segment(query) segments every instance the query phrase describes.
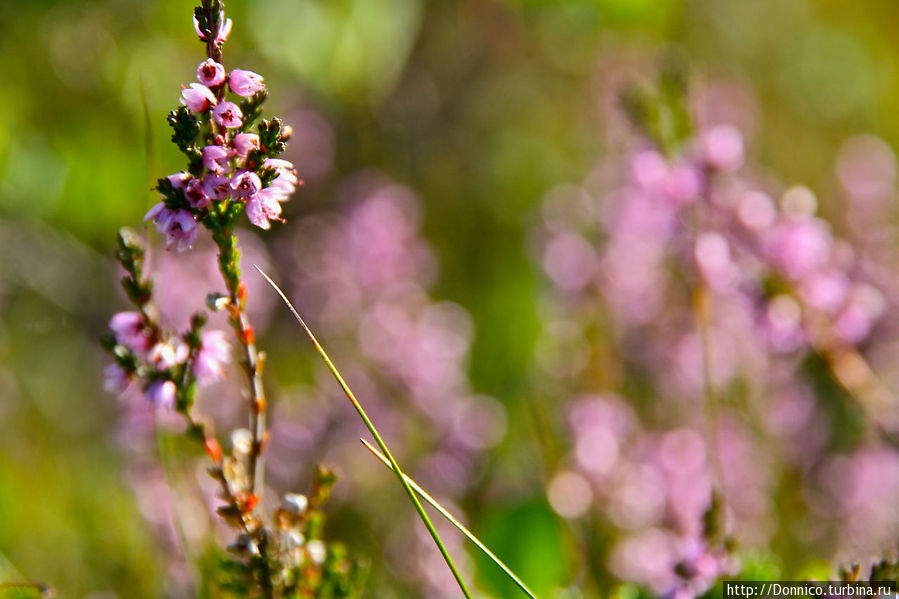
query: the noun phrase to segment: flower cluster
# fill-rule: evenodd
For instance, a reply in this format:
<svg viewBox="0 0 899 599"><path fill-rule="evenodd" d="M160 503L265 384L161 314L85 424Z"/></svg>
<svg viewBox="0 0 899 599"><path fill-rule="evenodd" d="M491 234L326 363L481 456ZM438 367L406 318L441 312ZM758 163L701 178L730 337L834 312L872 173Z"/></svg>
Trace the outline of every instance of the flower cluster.
<svg viewBox="0 0 899 599"><path fill-rule="evenodd" d="M151 208L144 219L154 223L158 231L166 237L167 245L180 251L191 247L197 235L199 223L213 230L232 227L238 214L243 209L252 224L263 229L270 229L270 221L281 221L281 203L289 199L299 183L294 167L290 162L277 158L284 148L291 131L277 119L262 121L255 132L249 131L259 117L267 94L263 78L253 71L234 69L228 72L221 63L220 48L231 30L231 20L220 16L215 27L209 28L209 17L204 17L204 26L195 15L195 24L201 41L212 39L212 55L199 65L196 72L198 82L182 89L181 108L170 114L169 121L174 130L173 140L190 160L189 169L159 180L157 188L164 199ZM226 99L228 90L236 96L237 103Z"/></svg>
<svg viewBox="0 0 899 599"><path fill-rule="evenodd" d="M187 422L185 437L200 444L213 463L208 470L218 489L212 507L237 537L228 548L233 557L222 557L215 572L215 596L345 598L354 593L356 569L340 546L323 542L323 504L336 478L326 469L318 468L310 495L285 494L282 507L267 520L263 511L263 452L270 438L267 428L268 406L262 380L265 355L258 350L246 307L248 288L241 277L236 226L242 212L255 226L268 230L271 220L281 221L281 207L299 184L293 164L279 158L291 131L277 119L262 120L251 133L267 95L261 75L237 68L228 72L223 65L222 47L232 27L220 0L204 0L194 13L194 26L208 53L197 69L197 82L182 90L181 107L168 115L175 143L188 159L186 170L158 180L156 188L164 198L145 215L165 238L166 247L184 251L194 246L201 228L208 230L218 253L216 262L226 292L211 290L205 301L210 312L224 314L235 336L230 342L224 331L208 327L206 313L193 314L186 332L176 333L166 327L155 303L179 290L155 287L145 268L146 247L136 234L124 228L118 237L117 258L126 272L121 284L135 309L114 315L104 345L115 359L106 372L106 388L128 397L130 389L141 389L146 403L157 412L160 421L178 414ZM197 390L225 380L233 350L247 378L243 394L249 401L250 427L231 431L229 452L224 452L214 432L212 418L196 409ZM153 488L144 480L137 476L137 488ZM161 509L162 516L174 514L174 510ZM228 90L238 98L227 100Z"/></svg>
<svg viewBox="0 0 899 599"><path fill-rule="evenodd" d="M896 500L892 485L866 504L851 503L829 483L850 464L894 464L896 452L877 441L877 435L895 430L896 406L869 364L880 342L874 328L897 299L876 265L888 260L868 238L880 235L869 226L863 239L841 238L818 213L818 197L805 186L782 187L747 158L742 130L726 122L708 122L700 105L699 129L674 140L640 124L645 135L627 139L626 158L605 157L582 185L561 186L547 195L542 208L543 224L535 236L538 259L551 284L542 305L544 329L535 354L553 387L571 395L570 421L563 424L573 443L548 490L555 511L568 518L595 518L614 538L606 565L621 579L639 582L665 595L699 594L735 565L723 550L725 537L757 548L770 542L774 489L800 480L800 492L821 497L802 514L817 524L816 537L835 549L827 558L880 550L899 523L884 512ZM885 190L868 175L860 186L857 160L841 160L837 175L871 202L871 189ZM851 417L870 435L847 456L841 429ZM709 538L709 514L717 511L728 535ZM846 394L848 402L836 415L820 396ZM851 480L843 488L871 488L867 480ZM780 522L781 534L798 534L788 522ZM879 165L891 164L879 146Z"/></svg>

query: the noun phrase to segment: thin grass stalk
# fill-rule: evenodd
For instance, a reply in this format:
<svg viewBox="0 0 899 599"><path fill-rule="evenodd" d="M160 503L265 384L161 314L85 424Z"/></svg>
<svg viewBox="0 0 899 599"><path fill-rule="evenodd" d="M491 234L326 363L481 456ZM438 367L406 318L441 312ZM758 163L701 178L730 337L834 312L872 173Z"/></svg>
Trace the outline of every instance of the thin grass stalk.
<svg viewBox="0 0 899 599"><path fill-rule="evenodd" d="M472 597L459 571L422 505L390 451L360 403L357 399L328 355L304 320L277 284L258 266L253 265L276 291L292 313L313 344L316 350L366 426L379 447L388 460L392 469L409 497L457 582L464 596L468 599Z"/></svg>
<svg viewBox="0 0 899 599"><path fill-rule="evenodd" d="M533 599L537 599L527 586L514 573L511 569L507 566L469 530L412 479L408 475L402 474L406 481L411 487L435 509L502 569L520 589ZM392 469L389 460L374 447L364 439L360 439L367 449L387 467Z"/></svg>

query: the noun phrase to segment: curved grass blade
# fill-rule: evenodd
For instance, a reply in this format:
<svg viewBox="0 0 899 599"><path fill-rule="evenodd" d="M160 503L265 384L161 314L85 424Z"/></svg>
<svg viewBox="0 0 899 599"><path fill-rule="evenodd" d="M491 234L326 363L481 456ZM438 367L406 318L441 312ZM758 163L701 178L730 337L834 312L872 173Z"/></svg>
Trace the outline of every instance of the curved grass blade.
<svg viewBox="0 0 899 599"><path fill-rule="evenodd" d="M379 447L390 463L391 469L395 473L441 553L464 595L468 599L472 597L460 573L454 563L439 535L431 522L417 496L410 486L405 476L383 440L361 405L311 330L280 288L262 269L255 265L256 269L276 291L292 313L313 344L316 350L366 426Z"/></svg>
<svg viewBox="0 0 899 599"><path fill-rule="evenodd" d="M443 507L407 475L403 474L406 481L411 487L435 509L502 569L516 584L520 589L533 599L537 599L527 586L489 549ZM392 469L389 461L374 447L364 439L360 439L367 449L386 466Z"/></svg>

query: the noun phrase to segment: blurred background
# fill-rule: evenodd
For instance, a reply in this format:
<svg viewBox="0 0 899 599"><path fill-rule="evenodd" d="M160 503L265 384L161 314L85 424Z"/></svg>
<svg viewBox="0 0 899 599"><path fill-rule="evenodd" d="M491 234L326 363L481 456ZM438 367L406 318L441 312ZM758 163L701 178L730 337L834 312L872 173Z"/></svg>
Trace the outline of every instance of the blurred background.
<svg viewBox="0 0 899 599"><path fill-rule="evenodd" d="M417 480L449 504L542 597L662 594L672 575L662 547L682 537L676 502L696 503L694 520L708 508L708 477L689 474L690 460L711 464L695 385L666 379L630 356L664 354L645 326L622 324L610 297L573 308L569 295L585 286L565 266L585 255L565 245L549 252L560 221L577 220L580 193L602 211L638 135L616 101L624 84L654 82L666 57L677 56L692 81L690 104L713 124L731 122L743 132L755 179L773 193L805 184L837 236L870 240L877 227L881 290L890 306L895 148L899 140L899 4L888 0L572 0L566 1L228 0L233 29L224 64L264 74L270 95L265 114L280 116L295 129L287 154L306 183L285 207L287 224L242 233L253 316L270 359L267 384L274 403L269 483L278 492L307 489L314 464L324 461L341 475L329 508L329 533L368 566L367 597L451 597L456 592L390 477L357 443L362 429L282 308L248 265L265 264L312 323ZM102 371L108 360L98 343L112 314L127 308L111 252L118 227L138 227L154 199L154 180L184 167L164 119L205 54L191 26L192 3L163 0L0 1L0 388L0 578L42 581L66 597L191 597L190 553L201 553L212 530L202 499L178 500L203 479L202 462L153 437L143 405L104 393ZM714 434L735 441L733 494L755 501L728 511L736 558L746 578L832 577L836 561L883 555L899 537L896 515L886 508L858 514L866 500L898 505L899 459L892 445L866 432L864 412L841 388L819 351L784 358L796 367L780 379L806 381L776 423L766 417L782 403L751 403L768 392L734 373L720 399L731 416ZM182 326L218 283L207 243L188 256L165 252L149 229L160 279L172 289L161 307L174 326ZM493 566L456 539L450 545L484 598L517 596ZM877 219L853 223L853 166L877 184ZM221 431L243 424L240 397L223 391L202 399ZM858 346L871 363L888 371L897 344L885 323L876 347ZM611 233L600 224L581 238L598 254ZM672 487L706 489L700 499L679 499ZM630 469L608 478L612 453ZM684 480L666 478L671 459Z"/></svg>

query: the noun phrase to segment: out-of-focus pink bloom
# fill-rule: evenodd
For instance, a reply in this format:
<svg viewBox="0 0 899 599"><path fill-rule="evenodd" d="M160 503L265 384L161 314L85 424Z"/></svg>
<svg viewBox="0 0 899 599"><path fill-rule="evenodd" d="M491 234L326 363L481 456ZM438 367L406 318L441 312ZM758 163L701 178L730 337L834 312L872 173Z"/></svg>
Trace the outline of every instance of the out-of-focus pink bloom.
<svg viewBox="0 0 899 599"><path fill-rule="evenodd" d="M215 106L213 113L213 117L218 124L227 128L235 128L241 125L243 116L239 107L232 102L224 101Z"/></svg>
<svg viewBox="0 0 899 599"><path fill-rule="evenodd" d="M749 191L744 194L739 203L737 211L741 223L749 229L755 231L763 231L769 228L775 222L777 215L777 210L771 197L764 193L759 191Z"/></svg>
<svg viewBox="0 0 899 599"><path fill-rule="evenodd" d="M121 395L127 390L131 382L131 377L118 363L114 363L107 366L104 370L104 390L109 393Z"/></svg>
<svg viewBox="0 0 899 599"><path fill-rule="evenodd" d="M248 198L246 204L246 213L251 223L263 229L270 229L270 220L277 220L282 221L280 215L282 210L279 201L280 195L271 191L270 188L265 188Z"/></svg>
<svg viewBox="0 0 899 599"><path fill-rule="evenodd" d="M897 174L896 157L889 145L874 135L859 135L848 140L842 144L837 157L836 171L840 182L854 200L869 201L887 196L893 189Z"/></svg>
<svg viewBox="0 0 899 599"><path fill-rule="evenodd" d="M224 378L224 364L230 359L230 346L223 331L214 330L204 332L201 337L201 344L193 363L193 371L199 383L205 386Z"/></svg>
<svg viewBox="0 0 899 599"><path fill-rule="evenodd" d="M836 333L843 341L853 344L859 343L867 338L875 321L882 315L886 307L886 301L881 292L872 286L868 285L857 285L852 290L846 304L837 316L834 323L834 329Z"/></svg>
<svg viewBox="0 0 899 599"><path fill-rule="evenodd" d="M201 84L208 87L216 86L222 83L225 79L226 74L223 65L215 61L211 57L198 65L197 72L197 77Z"/></svg>
<svg viewBox="0 0 899 599"><path fill-rule="evenodd" d="M182 91L181 103L186 106L193 112L198 113L204 112L215 106L217 102L215 95L210 91L208 87L198 83L191 83L189 88L184 88Z"/></svg>
<svg viewBox="0 0 899 599"><path fill-rule="evenodd" d="M832 315L843 306L849 291L850 281L846 274L837 270L828 270L826 271L816 272L803 279L800 285L800 296L805 304L827 314Z"/></svg>
<svg viewBox="0 0 899 599"><path fill-rule="evenodd" d="M246 158L249 152L253 149L258 149L260 141L258 134L248 133L240 133L233 138L232 145L238 156L242 158Z"/></svg>
<svg viewBox="0 0 899 599"><path fill-rule="evenodd" d="M739 277L738 267L732 262L730 247L726 239L721 235L715 232L706 232L698 235L694 249L694 258L700 274L709 286L716 290L723 291L732 289L736 284Z"/></svg>
<svg viewBox="0 0 899 599"><path fill-rule="evenodd" d="M149 404L156 408L160 408L171 411L175 408L176 392L176 387L173 381L167 380L158 380L151 383L145 391L145 397Z"/></svg>
<svg viewBox="0 0 899 599"><path fill-rule="evenodd" d="M223 43L227 38L231 31L232 27L232 21L230 18L226 18L223 10L220 14L219 24L214 34L214 43L219 44ZM198 36L201 41L207 41L206 37L200 27L196 16L194 16L193 21L195 30Z"/></svg>
<svg viewBox="0 0 899 599"><path fill-rule="evenodd" d="M797 280L817 269L825 266L830 256L833 241L830 231L824 222L816 218L797 218L790 219L775 226L766 239L766 248L769 260L790 279Z"/></svg>
<svg viewBox="0 0 899 599"><path fill-rule="evenodd" d="M700 151L703 159L713 168L726 172L733 172L739 169L743 162L744 156L743 140L742 135L738 129L731 125L718 125L702 133L700 140Z"/></svg>
<svg viewBox="0 0 899 599"><path fill-rule="evenodd" d="M234 155L233 151L223 146L217 145L210 145L204 147L201 152L203 161L206 168L217 174L228 173L232 170L228 162Z"/></svg>
<svg viewBox="0 0 899 599"><path fill-rule="evenodd" d="M168 249L174 245L179 252L191 247L198 233L197 223L192 214L186 210L172 210L166 207L164 202L160 202L150 209L143 220L154 220L159 233L166 235L166 245Z"/></svg>
<svg viewBox="0 0 899 599"><path fill-rule="evenodd" d="M543 268L559 287L568 290L578 290L590 282L597 266L597 259L593 247L579 235L571 233L557 235L548 245L543 255Z"/></svg>
<svg viewBox="0 0 899 599"><path fill-rule="evenodd" d="M160 342L153 346L148 355L148 359L154 366L158 370L163 371L171 368L186 361L189 355L189 351L186 345L178 339L172 339L164 343Z"/></svg>
<svg viewBox="0 0 899 599"><path fill-rule="evenodd" d="M794 351L801 346L805 338L802 326L802 313L800 305L791 297L787 295L779 295L771 300L764 314L763 327L768 342L775 351L784 352Z"/></svg>
<svg viewBox="0 0 899 599"><path fill-rule="evenodd" d="M262 189L262 184L256 172L243 170L237 172L231 179L230 186L236 199L245 200L255 194Z"/></svg>
<svg viewBox="0 0 899 599"><path fill-rule="evenodd" d="M109 323L110 330L114 333L117 343L124 345L136 353L142 355L150 349L151 341L148 335L149 331L146 326L143 317L140 313L132 311L116 313L111 319Z"/></svg>
<svg viewBox="0 0 899 599"><path fill-rule="evenodd" d="M196 179L192 179L184 190L185 196L192 208L197 209L202 209L209 205L210 199L207 194L202 183Z"/></svg>
<svg viewBox="0 0 899 599"><path fill-rule="evenodd" d="M215 174L208 174L203 181L203 189L210 200L218 201L223 200L230 196L230 179L226 176Z"/></svg>
<svg viewBox="0 0 899 599"><path fill-rule="evenodd" d="M229 78L229 86L232 92L240 96L249 97L261 90L265 89L264 81L262 76L252 71L237 69L231 71Z"/></svg>
<svg viewBox="0 0 899 599"><path fill-rule="evenodd" d="M664 189L669 172L669 168L667 163L660 153L654 150L645 150L635 154L631 159L630 167L632 176L638 185L644 190L651 193L662 193Z"/></svg>
<svg viewBox="0 0 899 599"><path fill-rule="evenodd" d="M690 165L682 164L673 167L667 178L665 185L665 192L666 196L679 206L691 203L696 200L700 191L701 183L700 176L696 169Z"/></svg>

